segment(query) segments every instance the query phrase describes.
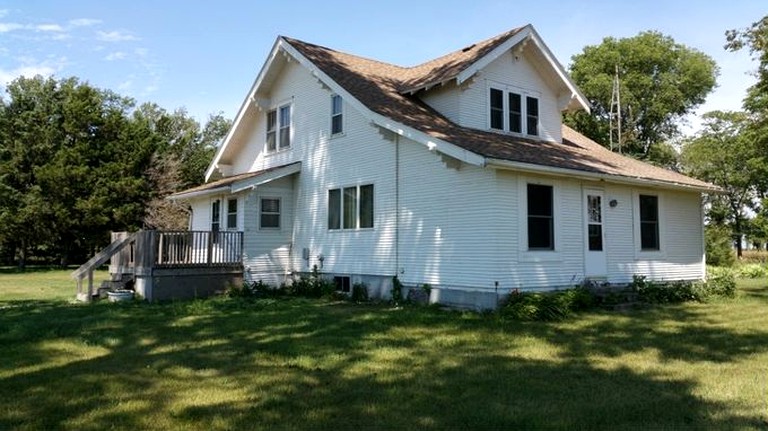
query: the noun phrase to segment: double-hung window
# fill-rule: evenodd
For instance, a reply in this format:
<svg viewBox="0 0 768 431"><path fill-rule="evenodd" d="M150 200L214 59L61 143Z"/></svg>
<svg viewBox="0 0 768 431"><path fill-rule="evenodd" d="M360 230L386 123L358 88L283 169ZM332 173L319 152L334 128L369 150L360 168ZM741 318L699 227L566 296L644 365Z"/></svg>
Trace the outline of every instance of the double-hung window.
<svg viewBox="0 0 768 431"><path fill-rule="evenodd" d="M341 96L337 95L333 95L331 98L331 134L333 135L343 133L343 119L342 104L342 100Z"/></svg>
<svg viewBox="0 0 768 431"><path fill-rule="evenodd" d="M265 229L280 229L280 216L281 212L280 203L280 199L274 198L261 198L260 203L260 228Z"/></svg>
<svg viewBox="0 0 768 431"><path fill-rule="evenodd" d="M267 112L266 117L266 148L267 152L272 152L291 147L291 104L286 104Z"/></svg>
<svg viewBox="0 0 768 431"><path fill-rule="evenodd" d="M639 197L640 229L641 251L656 251L660 250L659 230L659 211L658 196L641 194Z"/></svg>
<svg viewBox="0 0 768 431"><path fill-rule="evenodd" d="M237 228L237 219L238 201L235 197L235 199L228 199L227 204L227 229L233 230Z"/></svg>
<svg viewBox="0 0 768 431"><path fill-rule="evenodd" d="M220 213L221 201L217 199L212 202L211 207L211 232L218 232L220 229Z"/></svg>
<svg viewBox="0 0 768 431"><path fill-rule="evenodd" d="M527 222L528 250L555 250L554 231L554 213L553 188L551 185L527 184Z"/></svg>
<svg viewBox="0 0 768 431"><path fill-rule="evenodd" d="M501 88L490 88L489 93L489 125L491 129L534 136L538 136L539 110L539 99L521 89L510 87L503 87Z"/></svg>
<svg viewBox="0 0 768 431"><path fill-rule="evenodd" d="M328 230L374 228L374 186L371 184L365 185L331 189L328 192Z"/></svg>

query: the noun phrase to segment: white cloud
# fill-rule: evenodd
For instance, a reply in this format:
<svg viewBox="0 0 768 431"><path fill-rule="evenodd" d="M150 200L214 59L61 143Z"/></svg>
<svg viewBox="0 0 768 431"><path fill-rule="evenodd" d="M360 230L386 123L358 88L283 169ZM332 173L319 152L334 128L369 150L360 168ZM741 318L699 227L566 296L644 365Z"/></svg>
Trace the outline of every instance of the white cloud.
<svg viewBox="0 0 768 431"><path fill-rule="evenodd" d="M131 41L140 40L135 36L125 32L117 31L109 31L111 32L98 31L97 34L98 39L102 41L109 42Z"/></svg>
<svg viewBox="0 0 768 431"><path fill-rule="evenodd" d="M24 28L24 26L20 24L16 23L0 23L0 33L3 33L13 31Z"/></svg>
<svg viewBox="0 0 768 431"><path fill-rule="evenodd" d="M37 31L48 32L63 32L64 28L58 24L54 24L50 23L52 24L43 24L37 25L34 27Z"/></svg>
<svg viewBox="0 0 768 431"><path fill-rule="evenodd" d="M126 52L118 51L108 54L104 59L108 61L112 61L125 59L127 56Z"/></svg>
<svg viewBox="0 0 768 431"><path fill-rule="evenodd" d="M92 26L98 24L99 24L103 21L97 19L83 18L78 18L80 19L75 19L71 20L68 22L70 26L75 27L83 27Z"/></svg>
<svg viewBox="0 0 768 431"><path fill-rule="evenodd" d="M37 75L47 76L51 76L57 71L55 67L44 63L36 65L30 65L22 66L9 70L0 69L0 85L4 86L20 76L31 78Z"/></svg>
<svg viewBox="0 0 768 431"><path fill-rule="evenodd" d="M148 52L149 51L145 48L136 48L134 51L134 53L138 56L143 58L147 56Z"/></svg>
<svg viewBox="0 0 768 431"><path fill-rule="evenodd" d="M9 10L7 9L0 9L0 18L5 17L9 12Z"/></svg>

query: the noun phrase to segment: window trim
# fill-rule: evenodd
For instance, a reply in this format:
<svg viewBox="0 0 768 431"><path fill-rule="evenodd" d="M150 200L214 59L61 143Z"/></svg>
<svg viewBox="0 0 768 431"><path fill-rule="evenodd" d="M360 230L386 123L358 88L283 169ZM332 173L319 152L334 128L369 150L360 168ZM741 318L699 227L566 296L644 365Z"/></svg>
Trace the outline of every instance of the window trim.
<svg viewBox="0 0 768 431"><path fill-rule="evenodd" d="M492 81L487 81L486 104L486 114L487 130L500 133L523 137L541 137L541 93L536 91ZM491 94L493 90L502 91L502 129L492 127L491 102ZM512 114L511 109L510 96L514 94L520 97L520 111L515 113L520 115L520 132L511 131L511 125L510 118ZM532 99L536 100L537 110L536 117L536 127L535 134L529 133L528 126L528 99Z"/></svg>
<svg viewBox="0 0 768 431"><path fill-rule="evenodd" d="M212 200L211 199L209 209L210 207L210 228L211 232L216 232L221 231L221 198L216 198ZM216 214L216 217L213 216Z"/></svg>
<svg viewBox="0 0 768 431"><path fill-rule="evenodd" d="M335 186L327 188L326 197L326 229L330 232L359 231L374 230L376 227L376 192L375 183L366 183L343 186ZM368 227L361 227L361 220L362 222L361 211L362 207L361 202L361 189L368 186L372 187L371 204L372 202L372 214L371 218L372 226ZM346 191L355 188L354 226L350 227L345 227L345 201ZM338 191L339 195L338 212L339 210L338 228L332 228L330 222L331 208L330 197L331 191Z"/></svg>
<svg viewBox="0 0 768 431"><path fill-rule="evenodd" d="M227 223L226 230L238 230L239 203L239 199L235 197L235 198L226 198L227 206L226 219ZM230 211L231 207L230 204L234 201L235 203L235 211L233 212ZM234 226L230 225L230 217L234 215Z"/></svg>
<svg viewBox="0 0 768 431"><path fill-rule="evenodd" d="M332 137L344 135L344 100L341 95L335 94L331 94L331 112L330 117L331 121L330 128L330 134ZM334 119L339 116L339 130L334 132ZM339 111L335 113L335 100L339 100Z"/></svg>
<svg viewBox="0 0 768 431"><path fill-rule="evenodd" d="M559 261L563 261L563 252L565 245L563 238L563 225L561 194L561 181L543 177L527 176L519 176L518 179L518 235L519 242L518 246L519 256L519 261L526 262ZM551 186L552 188L553 211L554 249L528 249L528 215L527 188L528 184Z"/></svg>
<svg viewBox="0 0 768 431"><path fill-rule="evenodd" d="M664 195L659 190L637 189L632 192L633 241L636 260L640 260L659 259L666 258L666 251L667 247L666 240L665 204ZM642 249L640 210L640 195L657 197L658 225L657 231L659 239L658 243L659 249Z"/></svg>
<svg viewBox="0 0 768 431"><path fill-rule="evenodd" d="M282 198L278 196L267 195L259 196L258 213L258 226L259 230L276 231L282 230L283 223L282 222L282 215L283 211ZM262 217L264 214L265 216L263 201L266 200L276 200L278 203L278 212L270 212L265 215L267 215L278 215L278 226L263 226L263 221Z"/></svg>
<svg viewBox="0 0 768 431"><path fill-rule="evenodd" d="M293 143L293 105L292 100L278 104L266 111L265 116L265 142L264 144L265 154L269 155L278 153L292 149ZM282 134L284 129L287 129L288 135L288 146L283 144ZM283 113L287 109L288 122L287 125L282 125ZM274 149L270 149L269 140L270 133L274 135ZM270 130L270 114L274 115L274 123Z"/></svg>

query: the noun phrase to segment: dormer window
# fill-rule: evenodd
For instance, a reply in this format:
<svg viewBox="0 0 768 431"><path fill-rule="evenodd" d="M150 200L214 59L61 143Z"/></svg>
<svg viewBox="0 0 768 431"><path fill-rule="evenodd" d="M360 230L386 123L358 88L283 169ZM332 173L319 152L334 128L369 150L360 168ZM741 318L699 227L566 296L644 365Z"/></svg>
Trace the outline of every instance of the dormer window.
<svg viewBox="0 0 768 431"><path fill-rule="evenodd" d="M495 88L491 87L489 91L489 123L490 129L510 132L516 134L525 134L533 136L538 136L538 125L539 117L538 98L530 95L525 91L511 87Z"/></svg>
<svg viewBox="0 0 768 431"><path fill-rule="evenodd" d="M283 149L290 148L291 144L291 105L287 104L268 111L266 115L266 148L267 152L272 152Z"/></svg>
<svg viewBox="0 0 768 431"><path fill-rule="evenodd" d="M538 129L539 107L538 100L537 98L528 96L526 97L527 133L529 135L538 135Z"/></svg>

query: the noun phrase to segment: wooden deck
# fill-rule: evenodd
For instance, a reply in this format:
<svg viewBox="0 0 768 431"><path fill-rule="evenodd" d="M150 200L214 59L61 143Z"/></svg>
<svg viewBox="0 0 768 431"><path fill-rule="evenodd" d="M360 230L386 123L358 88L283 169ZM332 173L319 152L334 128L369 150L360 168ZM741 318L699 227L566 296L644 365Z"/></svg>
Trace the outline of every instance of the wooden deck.
<svg viewBox="0 0 768 431"><path fill-rule="evenodd" d="M70 275L77 280L77 299L84 301L91 301L96 293L93 283L93 271L108 261L111 281L116 283L128 280L132 282L137 293L150 300L184 296L184 285L188 285L195 297L207 293L209 285L213 287L222 283L217 283L217 275L221 275L228 282L237 282L236 275L242 280L242 259L243 233L236 231L171 231L144 230L133 233L123 232L113 232L111 244ZM165 294L157 294L160 287Z"/></svg>

